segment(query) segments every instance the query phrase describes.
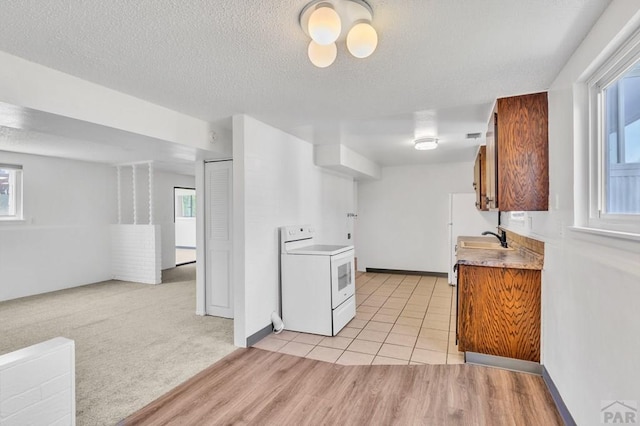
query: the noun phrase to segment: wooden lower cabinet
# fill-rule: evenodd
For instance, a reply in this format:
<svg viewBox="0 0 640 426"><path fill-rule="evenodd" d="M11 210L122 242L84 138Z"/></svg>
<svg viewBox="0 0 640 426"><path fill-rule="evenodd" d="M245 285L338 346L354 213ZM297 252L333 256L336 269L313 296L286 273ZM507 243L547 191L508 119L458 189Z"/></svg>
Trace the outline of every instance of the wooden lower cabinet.
<svg viewBox="0 0 640 426"><path fill-rule="evenodd" d="M540 362L540 339L541 271L535 270L463 265L459 264L458 269L458 350L475 352L537 362Z"/></svg>

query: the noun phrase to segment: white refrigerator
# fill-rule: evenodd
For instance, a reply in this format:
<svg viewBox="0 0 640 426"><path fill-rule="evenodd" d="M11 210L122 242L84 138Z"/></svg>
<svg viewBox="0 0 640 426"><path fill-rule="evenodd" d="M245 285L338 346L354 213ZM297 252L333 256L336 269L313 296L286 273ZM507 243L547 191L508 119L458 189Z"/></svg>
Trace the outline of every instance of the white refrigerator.
<svg viewBox="0 0 640 426"><path fill-rule="evenodd" d="M483 231L490 231L497 232L498 220L498 211L486 212L480 211L475 207L476 197L475 193L449 193L449 250L450 256L448 276L449 284L455 285L457 281L457 276L453 269L456 259L455 248L458 236L480 236Z"/></svg>

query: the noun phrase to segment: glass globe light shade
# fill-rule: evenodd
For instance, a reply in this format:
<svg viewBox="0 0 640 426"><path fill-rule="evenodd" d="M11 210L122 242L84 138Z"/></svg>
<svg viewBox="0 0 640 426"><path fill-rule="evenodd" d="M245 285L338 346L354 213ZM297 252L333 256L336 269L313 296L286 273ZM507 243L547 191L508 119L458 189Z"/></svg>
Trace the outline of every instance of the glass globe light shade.
<svg viewBox="0 0 640 426"><path fill-rule="evenodd" d="M321 45L312 40L309 45L308 50L308 56L313 65L320 68L325 68L331 65L335 60L337 56L337 47L335 43L327 45Z"/></svg>
<svg viewBox="0 0 640 426"><path fill-rule="evenodd" d="M365 58L371 55L376 49L378 41L378 37L374 28L367 22L360 22L352 27L347 36L346 43L349 51L355 58Z"/></svg>
<svg viewBox="0 0 640 426"><path fill-rule="evenodd" d="M323 6L318 8L310 15L308 23L308 32L311 38L319 45L329 45L335 42L341 34L341 21L339 15L332 7L327 6Z"/></svg>

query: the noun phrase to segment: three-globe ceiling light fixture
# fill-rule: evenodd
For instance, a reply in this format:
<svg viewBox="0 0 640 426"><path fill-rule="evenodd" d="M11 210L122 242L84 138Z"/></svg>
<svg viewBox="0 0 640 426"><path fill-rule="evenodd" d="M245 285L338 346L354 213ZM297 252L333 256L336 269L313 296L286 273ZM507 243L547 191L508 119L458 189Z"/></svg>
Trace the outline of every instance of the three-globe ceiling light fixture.
<svg viewBox="0 0 640 426"><path fill-rule="evenodd" d="M311 39L307 52L311 63L320 68L328 67L334 62L337 56L337 41L345 39L348 51L356 58L365 58L371 55L377 47L378 39L376 31L371 24L373 13L371 6L363 0L313 0L305 6L299 17L299 22L302 29Z"/></svg>

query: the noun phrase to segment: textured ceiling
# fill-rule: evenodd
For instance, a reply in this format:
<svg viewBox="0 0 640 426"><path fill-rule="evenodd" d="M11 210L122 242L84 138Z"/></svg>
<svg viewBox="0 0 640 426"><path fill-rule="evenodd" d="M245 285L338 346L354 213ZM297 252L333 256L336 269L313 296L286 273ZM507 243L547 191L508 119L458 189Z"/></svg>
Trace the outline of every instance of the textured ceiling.
<svg viewBox="0 0 640 426"><path fill-rule="evenodd" d="M473 142L463 140L466 133L484 131L492 101L497 97L545 90L607 5L605 0L370 0L379 37L378 51L365 60L353 59L341 44L335 64L325 70L313 67L306 58L307 39L296 22L305 0L137 0L3 0L0 16L0 50L211 122L223 122L235 113L245 113L316 143L342 143L385 165L471 159ZM442 148L428 154L412 151L411 140L415 133L430 133L442 138ZM461 150L458 158L451 150Z"/></svg>

